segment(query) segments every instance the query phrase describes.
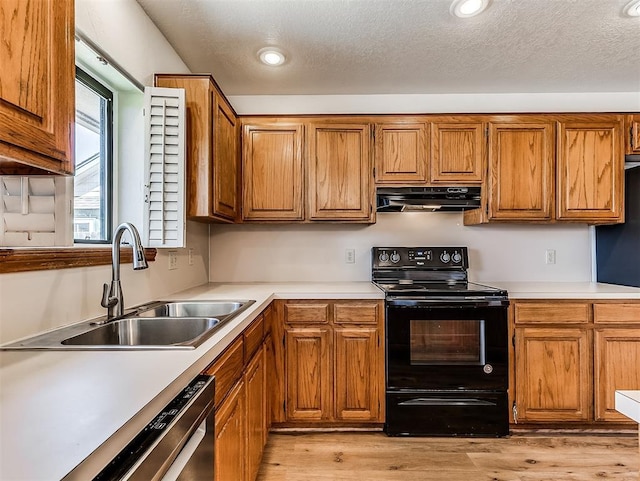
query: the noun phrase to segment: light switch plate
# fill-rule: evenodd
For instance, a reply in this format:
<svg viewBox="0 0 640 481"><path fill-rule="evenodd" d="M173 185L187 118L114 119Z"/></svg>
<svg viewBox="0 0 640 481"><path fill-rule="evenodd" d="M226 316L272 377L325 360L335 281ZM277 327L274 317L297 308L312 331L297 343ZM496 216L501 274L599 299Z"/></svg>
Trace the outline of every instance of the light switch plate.
<svg viewBox="0 0 640 481"><path fill-rule="evenodd" d="M178 258L177 251L171 249L168 253L168 270L174 270L178 268Z"/></svg>

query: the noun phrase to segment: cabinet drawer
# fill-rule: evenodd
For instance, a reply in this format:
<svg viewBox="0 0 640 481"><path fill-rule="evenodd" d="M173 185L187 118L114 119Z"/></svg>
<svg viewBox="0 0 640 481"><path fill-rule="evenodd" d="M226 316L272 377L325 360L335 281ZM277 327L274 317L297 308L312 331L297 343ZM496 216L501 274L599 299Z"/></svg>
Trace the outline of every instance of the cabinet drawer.
<svg viewBox="0 0 640 481"><path fill-rule="evenodd" d="M205 373L215 376L216 387L215 394L215 406L217 407L235 383L241 376L244 367L243 344L243 339L240 335L216 360L213 364Z"/></svg>
<svg viewBox="0 0 640 481"><path fill-rule="evenodd" d="M329 321L329 303L299 304L295 304L285 304L284 309L285 322L291 324L327 324Z"/></svg>
<svg viewBox="0 0 640 481"><path fill-rule="evenodd" d="M599 323L640 323L640 303L605 303L599 304L597 303L593 305L594 311L594 322Z"/></svg>
<svg viewBox="0 0 640 481"><path fill-rule="evenodd" d="M339 324L377 324L378 320L378 303L336 303L334 306L334 323Z"/></svg>
<svg viewBox="0 0 640 481"><path fill-rule="evenodd" d="M262 314L244 331L244 358L249 361L262 343L264 335L264 318Z"/></svg>
<svg viewBox="0 0 640 481"><path fill-rule="evenodd" d="M543 302L539 303L515 303L515 324L532 323L559 323L563 324L570 323L587 323L590 319L590 304L587 302L571 303L573 302L564 303Z"/></svg>

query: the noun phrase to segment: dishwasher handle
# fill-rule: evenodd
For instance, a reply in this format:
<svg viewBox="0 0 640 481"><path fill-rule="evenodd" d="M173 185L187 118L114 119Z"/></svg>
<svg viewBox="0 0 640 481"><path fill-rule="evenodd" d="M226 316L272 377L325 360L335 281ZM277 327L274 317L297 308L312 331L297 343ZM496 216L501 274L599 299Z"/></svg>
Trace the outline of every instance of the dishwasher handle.
<svg viewBox="0 0 640 481"><path fill-rule="evenodd" d="M161 481L177 481L179 476L183 471L185 467L191 459L207 434L206 419L205 419L193 434L180 453L176 458L165 474Z"/></svg>

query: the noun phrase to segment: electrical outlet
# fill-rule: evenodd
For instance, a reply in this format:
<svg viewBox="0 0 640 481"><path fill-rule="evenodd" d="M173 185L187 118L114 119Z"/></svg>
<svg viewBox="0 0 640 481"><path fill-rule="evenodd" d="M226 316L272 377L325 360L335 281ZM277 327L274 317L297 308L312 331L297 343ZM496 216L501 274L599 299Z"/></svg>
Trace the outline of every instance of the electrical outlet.
<svg viewBox="0 0 640 481"><path fill-rule="evenodd" d="M168 270L174 270L178 268L178 256L177 251L173 250L172 250L168 252Z"/></svg>
<svg viewBox="0 0 640 481"><path fill-rule="evenodd" d="M355 263L355 249L351 248L349 248L345 250L345 263L349 263L350 264Z"/></svg>
<svg viewBox="0 0 640 481"><path fill-rule="evenodd" d="M193 257L193 253L194 249L193 248L189 248L188 251L188 265L191 266L193 265L194 261Z"/></svg>
<svg viewBox="0 0 640 481"><path fill-rule="evenodd" d="M545 253L545 260L546 264L550 265L552 264L556 264L556 250L552 249L547 249Z"/></svg>

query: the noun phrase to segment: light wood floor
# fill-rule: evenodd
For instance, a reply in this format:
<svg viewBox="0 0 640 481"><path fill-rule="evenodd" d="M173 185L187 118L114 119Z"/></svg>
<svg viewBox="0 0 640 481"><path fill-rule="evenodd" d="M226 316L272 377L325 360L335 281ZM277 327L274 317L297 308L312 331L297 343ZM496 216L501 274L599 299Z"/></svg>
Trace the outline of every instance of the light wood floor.
<svg viewBox="0 0 640 481"><path fill-rule="evenodd" d="M362 433L280 434L271 433L258 477L258 481L446 481L558 481L595 480L638 481L640 460L637 435L621 436L593 435L554 436L544 435L513 435L508 438L495 439L445 438L390 438L380 433Z"/></svg>

